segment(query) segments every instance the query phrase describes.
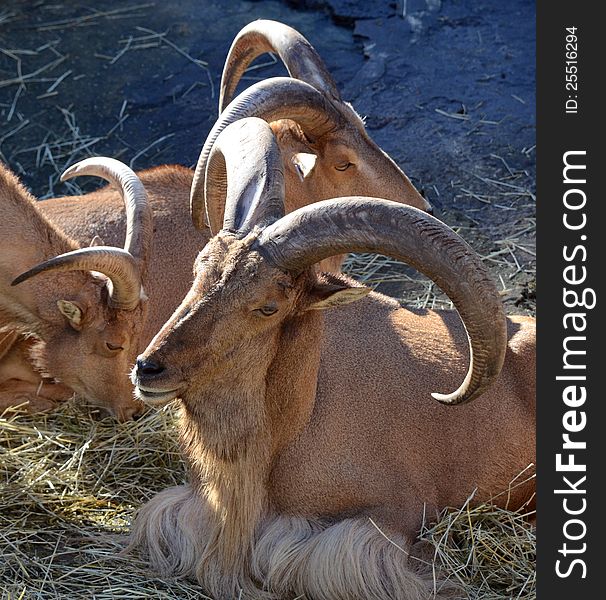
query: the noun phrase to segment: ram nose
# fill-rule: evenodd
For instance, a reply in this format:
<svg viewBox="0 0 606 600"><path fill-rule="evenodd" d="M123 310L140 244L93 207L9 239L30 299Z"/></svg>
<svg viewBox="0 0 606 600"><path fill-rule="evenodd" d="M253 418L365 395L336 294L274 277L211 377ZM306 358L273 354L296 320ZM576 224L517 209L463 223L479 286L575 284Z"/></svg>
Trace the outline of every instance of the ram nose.
<svg viewBox="0 0 606 600"><path fill-rule="evenodd" d="M178 372L173 369L166 368L162 361L155 358L140 356L137 360L131 376L132 382L135 387L135 393L138 398L147 404L154 406L160 406L177 397L179 391L183 389L184 383Z"/></svg>
<svg viewBox="0 0 606 600"><path fill-rule="evenodd" d="M159 362L149 359L144 359L139 357L136 362L136 366L134 372L134 376L137 380L142 382L144 381L149 382L153 381L163 374L166 368Z"/></svg>

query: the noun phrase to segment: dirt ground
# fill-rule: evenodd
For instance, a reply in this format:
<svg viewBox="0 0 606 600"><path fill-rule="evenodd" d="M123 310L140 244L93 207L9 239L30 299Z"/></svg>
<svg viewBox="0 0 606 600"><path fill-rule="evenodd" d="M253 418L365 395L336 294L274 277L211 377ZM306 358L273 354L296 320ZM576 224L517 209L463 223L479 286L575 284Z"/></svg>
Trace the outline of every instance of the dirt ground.
<svg viewBox="0 0 606 600"><path fill-rule="evenodd" d="M500 283L508 312L534 312L535 266L535 85L534 3L526 0L443 2L439 0L306 0L300 1L108 0L95 9L90 2L4 0L0 5L0 156L40 198L77 192L73 183L59 184L58 177L66 166L89 155L113 155L137 169L165 163L194 164L204 140L217 115L217 93L223 61L233 37L241 27L257 17L283 20L307 36L326 62L344 95L365 118L370 135L393 157L435 207L437 215L459 231L485 258ZM419 284L409 268L380 261L369 276L367 260L353 259L348 267L385 291L421 303L435 300L431 286ZM266 54L242 84L286 72Z"/></svg>

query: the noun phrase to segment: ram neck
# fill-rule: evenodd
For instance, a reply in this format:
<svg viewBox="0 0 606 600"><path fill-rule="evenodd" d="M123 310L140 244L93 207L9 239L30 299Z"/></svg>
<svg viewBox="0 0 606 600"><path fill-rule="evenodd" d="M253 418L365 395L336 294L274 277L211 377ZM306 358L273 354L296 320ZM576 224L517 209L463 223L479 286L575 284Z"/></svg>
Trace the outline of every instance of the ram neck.
<svg viewBox="0 0 606 600"><path fill-rule="evenodd" d="M16 258L19 263L25 260L32 262L37 262L77 248L77 244L44 217L38 209L36 200L26 191L17 178L8 170L0 165L0 198L1 202L0 239L2 261L8 263L9 257L13 251L18 250L19 254ZM16 268L21 268L20 264L16 264Z"/></svg>
<svg viewBox="0 0 606 600"><path fill-rule="evenodd" d="M307 424L313 408L321 346L323 316L315 312L305 314L289 322L278 335L276 350L266 367L260 364L254 373L247 367L241 376L232 369L229 380L197 394L195 402L184 401L180 427L182 447L190 470L192 483L212 513L214 523L207 539L205 554L210 561L212 555L219 560L223 572L242 573L253 544L256 527L270 508L268 497L268 481L271 467L281 450L293 440Z"/></svg>
<svg viewBox="0 0 606 600"><path fill-rule="evenodd" d="M266 485L270 461L270 434L267 429L263 406L263 393L256 394L222 390L215 390L197 399L200 405L218 403L236 410L240 407L259 407L257 414L250 410L247 415L231 415L222 421L209 423L199 414L193 414L185 405L181 417L181 442L191 474L192 483L211 512L214 523L208 535L205 554L209 560L218 560L224 572L240 572L243 568L253 542L255 529L266 509Z"/></svg>
<svg viewBox="0 0 606 600"><path fill-rule="evenodd" d="M323 340L324 320L323 311L308 311L291 320L282 329L274 359L268 372L266 380L266 403L268 418L272 432L272 461L279 455L280 451L296 439L308 423L315 405L318 372Z"/></svg>

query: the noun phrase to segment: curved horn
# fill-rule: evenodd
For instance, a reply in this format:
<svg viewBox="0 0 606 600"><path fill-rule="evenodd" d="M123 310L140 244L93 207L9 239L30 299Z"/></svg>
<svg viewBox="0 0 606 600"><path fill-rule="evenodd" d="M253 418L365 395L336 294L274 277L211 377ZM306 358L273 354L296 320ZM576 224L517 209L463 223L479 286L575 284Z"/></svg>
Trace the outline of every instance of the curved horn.
<svg viewBox="0 0 606 600"><path fill-rule="evenodd" d="M342 119L326 98L312 86L296 79L280 77L267 79L252 86L232 101L212 128L206 140L197 163L190 195L190 211L195 226L199 229L204 227L203 215L206 167L210 152L218 136L230 123L246 117L259 117L268 122L280 119L291 119L297 122L310 138L318 137L338 128Z"/></svg>
<svg viewBox="0 0 606 600"><path fill-rule="evenodd" d="M66 253L43 262L17 277L10 285L16 285L40 273L54 271L69 271L80 270L101 272L109 278L109 300L113 307L132 311L138 304L142 296L142 283L150 250L153 229L152 214L143 185L134 172L120 161L104 157L94 157L78 162L63 173L62 180L82 175L91 175L98 176L112 183L119 189L126 207L126 237L124 249L105 246L100 246L85 248Z"/></svg>
<svg viewBox="0 0 606 600"><path fill-rule="evenodd" d="M219 105L219 115L231 100L241 77L250 63L262 54L270 52L277 54L286 67L291 77L304 81L337 101L342 101L336 84L319 55L307 40L296 30L282 23L270 20L257 20L244 27L235 38L228 53L222 75Z"/></svg>
<svg viewBox="0 0 606 600"><path fill-rule="evenodd" d="M113 184L121 193L126 208L126 236L124 249L128 252L144 266L150 250L153 232L152 211L149 205L145 188L137 175L128 167L116 159L104 157L93 157L81 161L68 168L61 176L61 181L84 175L100 177Z"/></svg>
<svg viewBox="0 0 606 600"><path fill-rule="evenodd" d="M104 274L110 279L109 294L112 306L126 310L133 310L138 304L141 298L142 289L137 261L133 257L129 252L119 248L99 246L83 248L63 254L41 263L14 279L11 285L15 286L39 274L54 271L64 272L69 271L96 271Z"/></svg>
<svg viewBox="0 0 606 600"><path fill-rule="evenodd" d="M384 254L406 262L433 280L451 299L459 313L467 332L470 350L470 365L465 379L457 390L449 394L431 394L442 403L452 405L468 402L483 393L496 380L503 364L507 341L506 320L497 289L478 255L449 227L426 213L415 208L390 201L373 198L352 197L322 201L294 211L268 227L261 234L257 242L259 251L280 268L295 273L331 256L349 252L370 252Z"/></svg>
<svg viewBox="0 0 606 600"><path fill-rule="evenodd" d="M271 129L265 121L254 117L242 119L229 125L218 137L210 153L206 175L206 211L211 233L216 234L221 228L246 232L259 223L267 224L284 216L284 181L282 160L279 148Z"/></svg>

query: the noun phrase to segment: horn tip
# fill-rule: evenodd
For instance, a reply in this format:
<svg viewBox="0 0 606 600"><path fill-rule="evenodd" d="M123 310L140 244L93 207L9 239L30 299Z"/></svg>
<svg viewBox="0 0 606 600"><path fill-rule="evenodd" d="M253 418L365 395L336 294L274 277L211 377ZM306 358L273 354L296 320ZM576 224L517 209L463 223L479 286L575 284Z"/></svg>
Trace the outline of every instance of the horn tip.
<svg viewBox="0 0 606 600"><path fill-rule="evenodd" d="M79 162L67 168L62 174L59 181L63 182L76 176L81 163Z"/></svg>
<svg viewBox="0 0 606 600"><path fill-rule="evenodd" d="M465 404L469 402L479 395L480 390L478 390L474 393L470 394L466 391L462 393L458 390L450 394L443 394L435 392L431 394L432 398L436 400L441 404L447 406L455 406Z"/></svg>
<svg viewBox="0 0 606 600"><path fill-rule="evenodd" d="M17 277L10 283L11 287L14 287L18 285L28 279L30 274L30 270L21 274Z"/></svg>

